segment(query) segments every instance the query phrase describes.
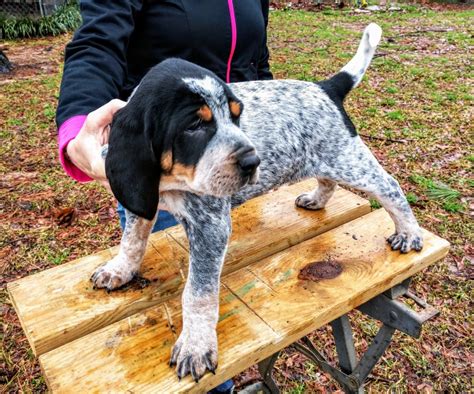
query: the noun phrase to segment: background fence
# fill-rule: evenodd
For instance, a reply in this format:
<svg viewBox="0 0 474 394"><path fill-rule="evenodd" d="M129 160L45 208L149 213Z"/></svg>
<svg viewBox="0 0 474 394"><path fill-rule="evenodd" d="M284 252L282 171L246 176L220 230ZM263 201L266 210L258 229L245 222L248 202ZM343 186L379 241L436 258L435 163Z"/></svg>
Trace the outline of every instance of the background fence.
<svg viewBox="0 0 474 394"><path fill-rule="evenodd" d="M65 4L68 0L0 0L0 14L2 14L6 17L44 17L52 14L59 7Z"/></svg>

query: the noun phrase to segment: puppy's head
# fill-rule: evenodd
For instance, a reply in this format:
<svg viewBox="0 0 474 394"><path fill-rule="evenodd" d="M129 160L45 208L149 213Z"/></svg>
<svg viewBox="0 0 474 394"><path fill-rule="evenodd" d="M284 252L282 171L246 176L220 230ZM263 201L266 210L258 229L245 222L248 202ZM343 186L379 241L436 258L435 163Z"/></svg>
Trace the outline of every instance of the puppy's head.
<svg viewBox="0 0 474 394"><path fill-rule="evenodd" d="M153 219L158 205L160 181L185 186L185 190L217 196L232 195L245 185L256 181L259 159L252 144L238 126L243 106L228 87L211 72L183 60L170 59L153 68L144 78L129 100L126 106L115 115L112 125L106 162L106 171L114 196L130 211L144 218Z"/></svg>

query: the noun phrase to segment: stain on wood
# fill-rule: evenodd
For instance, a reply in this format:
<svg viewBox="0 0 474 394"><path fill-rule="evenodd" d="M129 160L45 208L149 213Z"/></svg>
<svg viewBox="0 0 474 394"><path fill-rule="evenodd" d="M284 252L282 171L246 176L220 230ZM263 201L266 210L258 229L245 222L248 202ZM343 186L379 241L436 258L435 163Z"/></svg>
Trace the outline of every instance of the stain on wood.
<svg viewBox="0 0 474 394"><path fill-rule="evenodd" d="M327 259L328 260L313 262L308 264L301 269L297 279L315 281L326 279L332 279L336 277L341 274L343 269L341 264L335 260Z"/></svg>
<svg viewBox="0 0 474 394"><path fill-rule="evenodd" d="M130 282L117 289L117 291L121 291L123 292L133 290L140 290L144 289L149 286L151 282L150 280L139 275L135 275Z"/></svg>

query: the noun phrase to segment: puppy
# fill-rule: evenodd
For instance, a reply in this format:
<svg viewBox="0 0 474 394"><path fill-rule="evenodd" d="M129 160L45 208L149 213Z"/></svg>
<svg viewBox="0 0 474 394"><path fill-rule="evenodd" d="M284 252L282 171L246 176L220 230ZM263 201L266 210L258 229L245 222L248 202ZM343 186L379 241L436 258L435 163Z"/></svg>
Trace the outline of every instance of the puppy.
<svg viewBox="0 0 474 394"><path fill-rule="evenodd" d="M364 191L381 202L395 223L396 232L387 239L393 249L405 253L422 248L421 231L397 181L385 172L358 135L343 106L343 101L348 92L360 82L373 56L381 35L380 26L371 23L365 30L356 55L341 71L329 79L318 83L289 80L255 81L227 85L210 72L183 60L173 59L162 62L146 75L123 109L116 114L112 125L106 162L106 171L113 193L126 209L127 220L118 255L97 270L91 278L97 288L116 289L129 281L138 273L158 207L169 210L183 226L188 236L190 248L189 274L182 297L183 313L183 329L171 354L171 365L176 365L178 378L190 374L197 381L207 369L213 372L217 365L217 343L218 297L220 274L231 229L230 212L232 207L278 186L311 177L318 178L318 188L296 197L297 207L314 210L323 208L339 183Z"/></svg>

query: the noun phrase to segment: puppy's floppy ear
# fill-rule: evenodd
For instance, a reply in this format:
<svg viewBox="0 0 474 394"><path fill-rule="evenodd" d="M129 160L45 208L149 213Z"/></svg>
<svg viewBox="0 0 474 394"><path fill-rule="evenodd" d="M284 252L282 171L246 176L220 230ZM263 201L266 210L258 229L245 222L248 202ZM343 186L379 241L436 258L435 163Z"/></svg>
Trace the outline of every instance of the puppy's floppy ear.
<svg viewBox="0 0 474 394"><path fill-rule="evenodd" d="M160 160L162 141L154 141L154 127L153 120L148 118L144 113L140 114L133 111L133 106L129 104L117 112L113 120L109 140L109 147L105 164L107 177L115 197L126 209L139 216L153 221L157 210L159 199L159 184L161 173Z"/></svg>

